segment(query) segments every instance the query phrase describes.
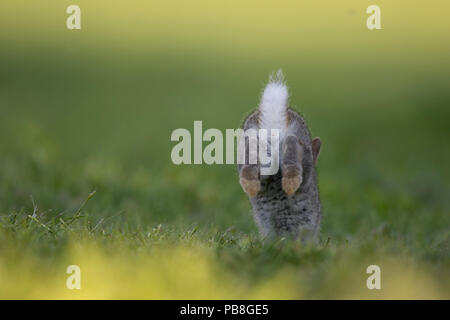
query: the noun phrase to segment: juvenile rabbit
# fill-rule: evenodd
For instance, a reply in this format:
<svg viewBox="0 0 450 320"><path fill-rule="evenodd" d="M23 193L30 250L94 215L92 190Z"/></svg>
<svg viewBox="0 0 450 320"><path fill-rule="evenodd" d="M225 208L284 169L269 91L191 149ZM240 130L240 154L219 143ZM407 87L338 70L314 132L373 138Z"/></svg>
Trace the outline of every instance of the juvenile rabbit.
<svg viewBox="0 0 450 320"><path fill-rule="evenodd" d="M254 129L279 129L279 163L277 173L270 175L261 175L261 163L250 164L247 158L243 164L238 165L240 184L249 197L253 210L255 220L263 237L274 235L317 241L321 217L321 211L315 166L320 151L321 143L319 138L311 139L310 133L302 116L288 106L288 91L282 71L280 69L275 75L270 77L269 82L263 92L258 109L247 117L243 126L243 130ZM249 153L249 143L245 144L245 154Z"/></svg>

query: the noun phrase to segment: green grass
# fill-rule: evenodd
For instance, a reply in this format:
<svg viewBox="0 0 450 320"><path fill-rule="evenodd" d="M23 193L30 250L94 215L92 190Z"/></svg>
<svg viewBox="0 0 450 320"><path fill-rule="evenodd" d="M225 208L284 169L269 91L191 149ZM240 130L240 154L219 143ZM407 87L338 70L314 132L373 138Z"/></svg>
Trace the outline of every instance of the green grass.
<svg viewBox="0 0 450 320"><path fill-rule="evenodd" d="M244 115L257 104L259 92L268 73L278 65L245 65L232 60L223 61L211 59L205 63L189 56L189 63L184 63L180 57L155 54L148 63L144 58L119 64L92 57L39 58L35 61L4 55L0 80L0 280L0 297L49 298L103 297L110 298L255 298L450 298L450 176L448 139L450 135L450 98L445 70L429 76L417 72L411 81L410 73L387 66L380 70L365 69L362 60L351 65L351 71L320 69L292 62L284 65L294 106L304 114L313 134L321 137L323 145L318 165L323 215L319 246L308 246L282 239L272 242L261 242L252 219L249 202L239 185L235 166L174 166L170 160L170 132L179 127L192 129L194 120L203 120L203 127L232 128L239 126ZM87 276L80 294L65 289L65 266L79 263ZM382 267L382 290L377 292L366 290L366 269L371 263ZM386 84L386 72L392 73Z"/></svg>

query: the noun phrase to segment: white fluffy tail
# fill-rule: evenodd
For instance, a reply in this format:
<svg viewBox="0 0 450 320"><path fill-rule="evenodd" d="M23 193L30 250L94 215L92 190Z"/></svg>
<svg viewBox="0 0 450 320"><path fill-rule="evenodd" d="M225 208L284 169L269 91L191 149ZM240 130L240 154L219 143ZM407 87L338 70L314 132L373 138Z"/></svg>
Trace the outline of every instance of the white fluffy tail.
<svg viewBox="0 0 450 320"><path fill-rule="evenodd" d="M280 138L284 137L284 133L286 129L287 125L288 90L287 86L286 86L282 70L280 69L269 77L269 81L264 90L262 96L259 108L261 114L260 117L260 128L265 129L280 129Z"/></svg>

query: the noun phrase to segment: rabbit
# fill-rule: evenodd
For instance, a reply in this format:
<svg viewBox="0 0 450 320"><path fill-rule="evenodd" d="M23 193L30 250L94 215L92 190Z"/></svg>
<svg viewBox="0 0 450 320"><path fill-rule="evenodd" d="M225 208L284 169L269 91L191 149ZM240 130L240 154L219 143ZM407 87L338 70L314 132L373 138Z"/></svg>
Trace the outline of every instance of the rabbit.
<svg viewBox="0 0 450 320"><path fill-rule="evenodd" d="M316 167L317 161L321 147L321 140L317 137L312 139L304 119L300 114L288 106L288 91L281 68L276 74L271 75L262 95L258 109L249 115L245 120L242 128L245 133L250 129L276 129L279 133L279 158L276 173L272 174L262 174L262 166L260 161L252 164L247 160L237 166L238 170L240 183L250 200L255 220L263 238L272 237L290 237L304 241L312 240L317 243L321 219L321 212ZM244 142L244 152L248 155L249 143Z"/></svg>

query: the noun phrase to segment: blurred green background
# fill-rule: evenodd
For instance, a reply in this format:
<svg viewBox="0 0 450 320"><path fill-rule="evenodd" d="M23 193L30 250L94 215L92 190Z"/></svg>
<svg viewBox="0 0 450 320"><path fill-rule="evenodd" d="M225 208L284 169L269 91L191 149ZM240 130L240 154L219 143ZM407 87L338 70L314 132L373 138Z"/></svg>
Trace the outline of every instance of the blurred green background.
<svg viewBox="0 0 450 320"><path fill-rule="evenodd" d="M366 9L372 1L130 1L3 1L0 7L0 214L5 217L1 231L4 247L22 246L52 252L61 244L60 238L29 234L24 238L37 240L23 243L12 235L11 215L32 214L35 209L48 218L75 212L93 189L98 192L85 208L87 223L95 225L101 220L103 233L148 231L160 224L185 229L193 226L204 232L232 232L238 239L244 235L257 237L247 197L240 188L235 165L173 165L170 158L172 131L177 128L193 129L193 120L203 120L203 128L238 128L246 114L257 106L260 94L270 72L283 67L290 90L290 104L304 115L313 135L322 137L322 149L318 165L323 216L321 240L343 245L356 239L378 246L378 237L388 244L401 243L401 251L444 272L449 267L450 201L450 151L447 145L450 135L450 52L448 12L450 5L447 1L380 1L382 30L368 31ZM81 30L66 30L66 7L75 3L81 7ZM210 239L200 235L201 242Z"/></svg>

